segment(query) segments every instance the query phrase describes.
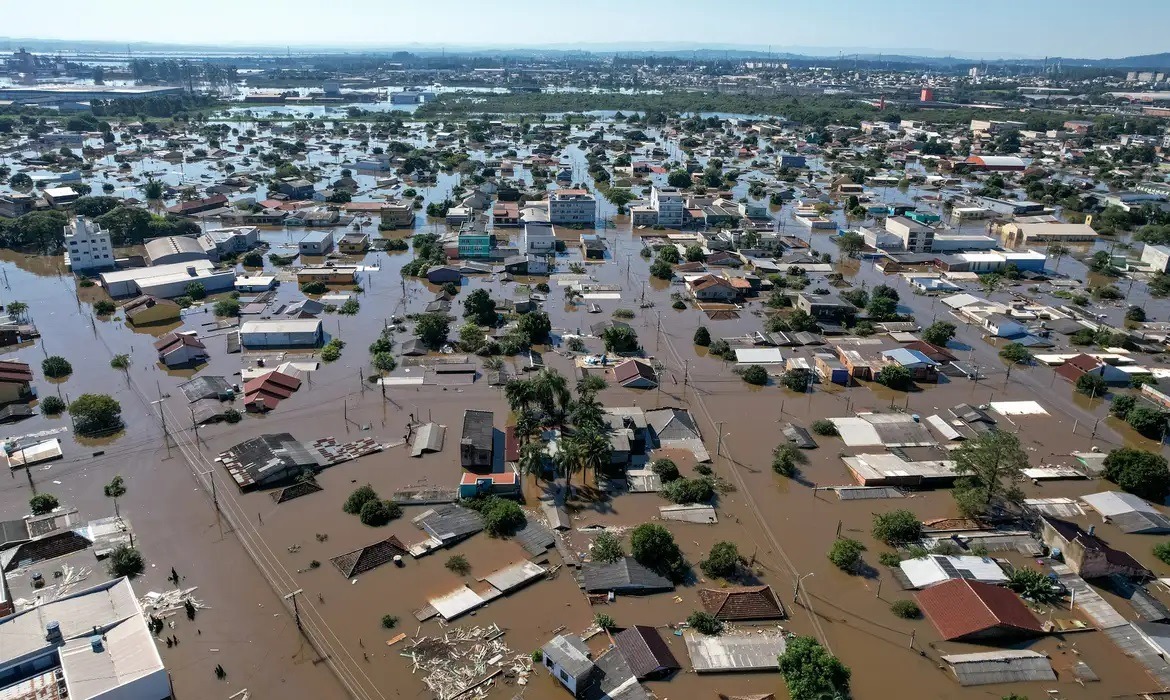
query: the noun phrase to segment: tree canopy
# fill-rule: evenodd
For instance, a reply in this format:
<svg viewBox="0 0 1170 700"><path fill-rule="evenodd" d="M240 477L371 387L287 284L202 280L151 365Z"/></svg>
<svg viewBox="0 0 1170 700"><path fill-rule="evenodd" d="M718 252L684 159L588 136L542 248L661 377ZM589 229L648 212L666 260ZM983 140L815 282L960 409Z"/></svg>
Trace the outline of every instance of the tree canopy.
<svg viewBox="0 0 1170 700"><path fill-rule="evenodd" d="M970 516L986 515L994 509L1022 500L1023 495L1018 485L1025 478L1022 470L1028 467L1028 458L1015 434L1004 431L990 431L963 443L961 447L954 451L955 471L960 477L953 490L953 495L964 514Z"/></svg>

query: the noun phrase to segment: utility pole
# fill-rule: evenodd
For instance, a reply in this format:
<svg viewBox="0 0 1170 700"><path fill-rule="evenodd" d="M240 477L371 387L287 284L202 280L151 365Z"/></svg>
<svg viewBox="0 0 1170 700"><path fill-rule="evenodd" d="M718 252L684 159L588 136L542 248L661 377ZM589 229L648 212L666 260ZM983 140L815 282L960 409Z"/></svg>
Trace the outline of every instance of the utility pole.
<svg viewBox="0 0 1170 700"><path fill-rule="evenodd" d="M723 436L723 426L726 421L720 421L716 423L718 430L717 451L716 455L717 459L721 456L721 448Z"/></svg>
<svg viewBox="0 0 1170 700"><path fill-rule="evenodd" d="M198 430L198 425L196 420L194 412L193 407L190 407L192 422L193 430L195 435L197 446L199 441Z"/></svg>
<svg viewBox="0 0 1170 700"><path fill-rule="evenodd" d="M297 596L303 592L303 589L298 589L283 597L287 600L291 599L294 607L294 617L296 625L299 630L303 631L301 620L299 614L299 607L297 603Z"/></svg>

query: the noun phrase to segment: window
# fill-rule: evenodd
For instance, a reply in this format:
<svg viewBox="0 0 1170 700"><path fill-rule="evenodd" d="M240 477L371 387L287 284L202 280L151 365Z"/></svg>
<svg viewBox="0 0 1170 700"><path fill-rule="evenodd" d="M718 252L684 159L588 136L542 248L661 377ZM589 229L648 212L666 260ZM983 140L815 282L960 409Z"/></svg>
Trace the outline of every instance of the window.
<svg viewBox="0 0 1170 700"><path fill-rule="evenodd" d="M545 659L544 658L547 667L552 668L553 666L553 662L550 657L546 656Z"/></svg>
<svg viewBox="0 0 1170 700"><path fill-rule="evenodd" d="M562 681L568 682L569 681L569 677L566 672L562 669L559 674Z"/></svg>

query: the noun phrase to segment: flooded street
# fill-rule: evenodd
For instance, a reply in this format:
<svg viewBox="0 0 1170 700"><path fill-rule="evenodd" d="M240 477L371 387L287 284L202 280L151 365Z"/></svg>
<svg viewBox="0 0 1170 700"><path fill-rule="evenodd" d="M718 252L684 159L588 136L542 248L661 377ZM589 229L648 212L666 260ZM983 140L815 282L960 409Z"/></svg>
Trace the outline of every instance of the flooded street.
<svg viewBox="0 0 1170 700"><path fill-rule="evenodd" d="M385 499L406 488L454 488L460 476L458 436L465 409L493 410L496 430L511 421L502 389L489 386L481 370L471 385L378 386L370 382L369 347L392 317L421 313L438 288L399 273L413 253L373 252L343 261L361 264L358 315L324 314L325 333L346 342L340 358L306 374L304 385L270 414L196 428L180 385L194 376L221 376L236 385L258 354L227 354L227 333L205 303L184 311L182 324L137 329L120 314L95 319L91 305L105 294L95 287L79 289L58 258L0 254L5 300L25 302L42 338L4 353L33 367L39 397L108 393L121 403L125 430L101 440L75 438L68 415L34 417L3 429L8 438L55 430L65 457L0 480L0 510L19 518L33 493L49 491L87 520L113 512L102 486L119 474L129 489L120 506L148 563L135 592L164 591L173 566L209 609L174 624L181 645L161 650L179 698L225 698L246 687L253 698L424 697L427 693L396 635L442 635L444 626L435 619L419 624L413 615L432 598L529 556L517 542L478 534L449 549L346 579L330 559L394 535L409 547L427 537L412 521L428 507L406 506L402 517L383 528L369 528L341 508L351 490L368 483ZM776 386L748 387L726 362L693 345L694 331L704 325L718 339L760 331L765 307L761 298L749 301L730 318L714 320L692 305L675 311L671 295L685 288L650 276L641 238L667 232L636 229L601 197L600 218L614 223L597 231L609 244L605 261L586 263L587 274L599 283L621 286L621 299L597 299L601 314L588 314L586 303L568 304L554 279L544 307L555 330L544 361L570 379L576 372L561 339L628 308L643 351L662 366L660 390L630 390L611 383L599 396L605 407L686 407L697 420L716 475L727 484L717 501L718 525L667 522L697 577L674 592L592 607L555 548L543 557L557 572L456 621L455 626L501 626L511 651L527 655L561 631L582 632L601 611L623 626L659 626L674 654L689 669L684 641L669 628L700 607L697 590L707 584L697 565L717 541L735 541L759 583L771 585L790 612L783 629L816 637L852 669L853 698L891 698L891 679L901 680L904 697L974 700L1018 693L1081 700L1130 696L1155 688L1142 669L1099 632L1052 635L1025 647L1050 654L1058 678L1054 683L960 688L939 657L987 648L943 641L929 621L897 619L888 608L894 600L912 598L877 560L886 548L870 536L873 513L903 507L926 520L959 515L947 490L915 492L897 501L841 501L829 487L853 483L841 456L860 452L835 437L822 437L794 480L773 473L770 456L787 421L808 427L816 418L899 411L924 417L956 405L1029 400L1040 402L1047 415L1002 418L1000 429L1018 432L1032 464L1071 464L1071 452L1127 446L1160 449L1107 415L1108 404L1078 395L1046 366L1007 368L979 328L962 325L933 297L915 295L902 277L884 275L869 261L842 261L830 237L792 224L790 204L774 212L786 233L805 239L814 253L829 253L844 281L855 286L892 285L923 327L938 318L960 326L950 349L981 369L983 380L953 379L903 394L866 381L847 388L820 384L804 395ZM320 492L278 504L268 491L241 493L216 456L244 440L278 431L302 440L372 438L388 449L320 472ZM573 502L569 547L583 555L592 536L577 529L588 526L628 528L656 519L664 500L656 494L623 494L610 500ZM703 675L683 671L671 681L646 684L662 699L785 692L778 674ZM174 328L199 332L212 358L196 372L161 369L152 342ZM872 576L853 576L836 569L825 556L839 532L864 542ZM402 443L411 415L447 426L445 448L416 459ZM560 700L566 691L544 672L536 672L522 689L509 678L495 684L491 697ZM488 289L495 299L523 299L517 285L495 274L466 276L451 307L456 317L471 290ZM1157 573L1168 568L1151 555L1152 539L1111 529L1105 537ZM1104 483L1060 481L1024 485L1029 497L1074 497L1111 487ZM308 228L262 229L271 253L293 249ZM290 273L264 265L283 280L265 314L303 297ZM46 355L64 355L74 372L64 381L47 381L39 368ZM527 479L525 501L530 518L541 517L537 502L549 484ZM423 203L443 200L460 177L442 172ZM568 252L557 257L558 273L583 259L568 230ZM1071 672L1079 660L1095 669L1102 681L1080 685ZM292 352L266 354L266 366L321 358ZM376 201L375 177L358 173L360 201ZM462 577L443 566L450 555L463 555L472 568ZM587 168L581 150L568 146L563 153L575 171ZM414 234L447 229L420 214ZM299 619L316 648L299 633L288 596L296 592ZM110 368L111 357L125 353L132 359L127 373ZM345 139L347 151L331 158L338 167L356 152L356 139ZM1077 611L1041 610L1040 618L1081 618ZM810 357L817 347L783 348L784 356ZM418 364L403 363L391 376L417 376ZM170 168L173 185L199 175ZM522 359L505 359L511 375L523 375ZM599 337L584 338L589 353L603 351ZM520 230L496 228L496 236L519 240ZM694 460L678 458L685 475L694 476ZM221 682L211 672L217 663L228 672ZM1068 259L1061 269L1071 275L1080 263ZM392 630L382 625L387 614L399 620ZM143 171L169 166L141 161ZM1013 552L1015 564L1037 566ZM890 200L907 195L888 188Z"/></svg>

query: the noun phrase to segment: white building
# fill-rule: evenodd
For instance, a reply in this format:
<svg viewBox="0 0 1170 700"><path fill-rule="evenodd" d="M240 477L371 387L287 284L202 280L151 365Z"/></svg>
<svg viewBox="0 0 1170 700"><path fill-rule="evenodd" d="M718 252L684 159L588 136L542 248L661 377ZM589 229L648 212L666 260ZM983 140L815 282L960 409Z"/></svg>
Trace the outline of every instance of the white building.
<svg viewBox="0 0 1170 700"><path fill-rule="evenodd" d="M555 230L552 224L548 222L532 221L524 224L523 245L523 253L532 256L546 256L555 254L556 245Z"/></svg>
<svg viewBox="0 0 1170 700"><path fill-rule="evenodd" d="M105 272L100 275L101 283L111 297L121 297L145 294L161 298L171 298L185 295L187 286L195 281L201 284L208 295L233 290L236 276L234 269L216 270L211 262L206 260L195 261Z"/></svg>
<svg viewBox="0 0 1170 700"><path fill-rule="evenodd" d="M1141 255L1141 262L1151 266L1156 272L1163 273L1167 272L1170 267L1170 247L1151 245L1147 244L1143 249Z"/></svg>
<svg viewBox="0 0 1170 700"><path fill-rule="evenodd" d="M69 222L64 229L65 263L73 272L82 272L98 269L112 269L116 265L110 234L94 222L83 216L77 216L74 220Z"/></svg>
<svg viewBox="0 0 1170 700"><path fill-rule="evenodd" d="M546 669L575 696L579 696L584 689L595 667L590 655L590 651L581 637L571 634L562 634L552 639L542 647L542 660Z"/></svg>
<svg viewBox="0 0 1170 700"><path fill-rule="evenodd" d="M323 328L320 319L309 319L271 319L246 321L240 325L240 335L241 345L245 348L303 347L315 347L323 340Z"/></svg>
<svg viewBox="0 0 1170 700"><path fill-rule="evenodd" d="M119 578L27 609L0 620L0 696L7 698L50 697L45 689L52 689L51 697L66 697L75 700L164 700L172 697L169 678L132 587L127 578Z"/></svg>
<svg viewBox="0 0 1170 700"><path fill-rule="evenodd" d="M218 261L221 254L230 253L243 253L256 246L259 241L259 228L255 225L211 230L199 236L198 241L211 260Z"/></svg>
<svg viewBox="0 0 1170 700"><path fill-rule="evenodd" d="M579 224L592 225L596 217L596 198L585 189L561 189L551 193L548 204L549 216L549 221L554 224Z"/></svg>
<svg viewBox="0 0 1170 700"><path fill-rule="evenodd" d="M887 218L885 224L885 230L901 240L903 249L909 252L932 252L934 237L935 233L933 228L904 217L896 216Z"/></svg>
<svg viewBox="0 0 1170 700"><path fill-rule="evenodd" d="M657 213L657 224L669 228L679 228L684 224L685 204L683 195L677 188L669 187L664 188L652 187L650 205Z"/></svg>
<svg viewBox="0 0 1170 700"><path fill-rule="evenodd" d="M913 588L925 588L955 578L963 578L991 584L1005 583L1009 579L998 564L988 557L931 555L921 558L904 560L898 566Z"/></svg>

